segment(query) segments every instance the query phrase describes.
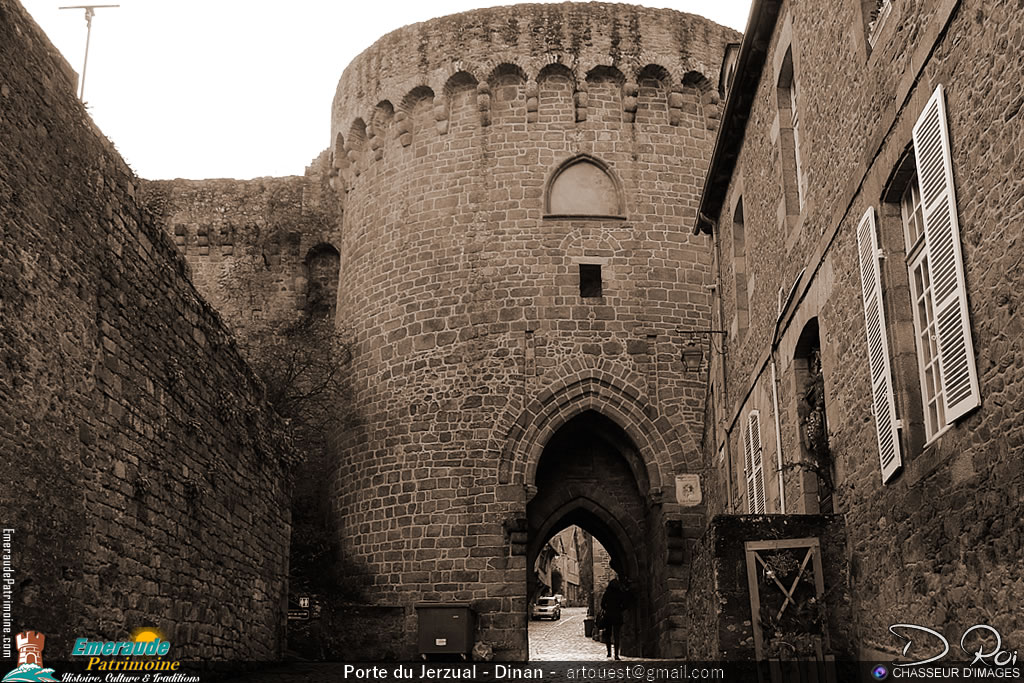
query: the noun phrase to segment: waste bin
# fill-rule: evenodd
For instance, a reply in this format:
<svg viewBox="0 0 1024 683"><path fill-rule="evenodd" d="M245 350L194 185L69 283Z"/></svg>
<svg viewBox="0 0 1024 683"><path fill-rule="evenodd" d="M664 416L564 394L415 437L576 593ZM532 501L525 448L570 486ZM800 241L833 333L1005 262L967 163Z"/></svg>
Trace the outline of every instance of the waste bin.
<svg viewBox="0 0 1024 683"><path fill-rule="evenodd" d="M584 618L584 625L585 637L589 638L593 637L595 622L595 618L590 616Z"/></svg>
<svg viewBox="0 0 1024 683"><path fill-rule="evenodd" d="M475 632L474 615L469 603L418 603L416 607L418 624L418 652L423 658L432 655L461 655L468 658L475 644Z"/></svg>

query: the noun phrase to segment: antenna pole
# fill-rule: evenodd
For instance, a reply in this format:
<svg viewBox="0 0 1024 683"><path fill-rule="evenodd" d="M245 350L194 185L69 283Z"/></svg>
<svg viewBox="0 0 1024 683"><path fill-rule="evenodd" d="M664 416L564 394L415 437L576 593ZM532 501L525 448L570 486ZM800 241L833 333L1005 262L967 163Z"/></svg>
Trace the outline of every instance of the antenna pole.
<svg viewBox="0 0 1024 683"><path fill-rule="evenodd" d="M85 5L81 6L68 6L58 8L60 9L85 9L85 18L87 25L87 37L85 49L85 54L81 78L79 98L84 101L84 90L91 34L92 19L94 18L96 8L116 8L120 5Z"/></svg>
<svg viewBox="0 0 1024 683"><path fill-rule="evenodd" d="M80 89L80 99L84 101L84 90L90 42L91 38L91 26L95 11L93 7L87 7L85 10L85 17L87 25L87 36Z"/></svg>

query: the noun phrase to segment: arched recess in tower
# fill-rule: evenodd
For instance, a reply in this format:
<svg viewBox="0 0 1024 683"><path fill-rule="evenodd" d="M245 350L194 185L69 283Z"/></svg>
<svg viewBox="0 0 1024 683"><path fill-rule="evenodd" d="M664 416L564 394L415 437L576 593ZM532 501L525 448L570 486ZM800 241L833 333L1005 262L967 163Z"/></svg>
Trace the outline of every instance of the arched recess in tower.
<svg viewBox="0 0 1024 683"><path fill-rule="evenodd" d="M626 580L631 587L633 602L626 614L622 635L622 653L627 656L652 656L651 596L657 593L650 570L655 558L648 557L649 517L645 502L648 487L645 464L635 444L618 424L596 411L588 410L569 420L553 435L545 446L536 471L536 494L527 505L529 542L527 553L527 603L539 593L538 577L533 570L538 555L548 541L562 530L574 525L591 534L609 553L611 570ZM595 567L596 582L607 581L607 567ZM594 585L593 590L599 593L605 585Z"/></svg>
<svg viewBox="0 0 1024 683"><path fill-rule="evenodd" d="M562 163L550 176L545 186L545 213L548 217L569 216L603 218L625 218L625 211L621 184L608 165L596 157L586 154L579 154Z"/></svg>

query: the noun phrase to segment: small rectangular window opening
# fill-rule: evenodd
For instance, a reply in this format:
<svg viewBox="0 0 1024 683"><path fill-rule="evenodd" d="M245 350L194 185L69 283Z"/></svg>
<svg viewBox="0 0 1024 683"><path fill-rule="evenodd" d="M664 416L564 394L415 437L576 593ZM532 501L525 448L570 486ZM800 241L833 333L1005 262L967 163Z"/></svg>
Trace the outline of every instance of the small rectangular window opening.
<svg viewBox="0 0 1024 683"><path fill-rule="evenodd" d="M579 276L580 296L585 298L602 297L602 286L601 265L597 264L579 264Z"/></svg>

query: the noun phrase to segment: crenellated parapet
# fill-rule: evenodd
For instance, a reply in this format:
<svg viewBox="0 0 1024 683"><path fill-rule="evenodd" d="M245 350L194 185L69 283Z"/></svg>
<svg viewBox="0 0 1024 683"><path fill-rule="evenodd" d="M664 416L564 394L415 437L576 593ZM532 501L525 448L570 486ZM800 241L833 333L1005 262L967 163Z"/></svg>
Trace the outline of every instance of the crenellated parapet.
<svg viewBox="0 0 1024 683"><path fill-rule="evenodd" d="M483 130L492 125L540 126L548 118L586 129L595 116L607 118L609 99L614 101L621 123L631 125L660 124L681 127L688 121L683 112L700 113L707 130L716 129L720 106L716 81L725 46L738 38L736 32L697 16L674 11L601 3L567 3L559 5L522 5L479 10L406 26L383 37L349 64L339 83L332 108L331 182L337 191L347 190L370 165L383 159L391 148L409 148L415 140L442 139L452 134L452 120L470 121Z"/></svg>

